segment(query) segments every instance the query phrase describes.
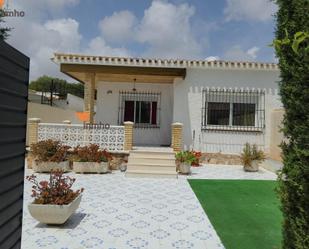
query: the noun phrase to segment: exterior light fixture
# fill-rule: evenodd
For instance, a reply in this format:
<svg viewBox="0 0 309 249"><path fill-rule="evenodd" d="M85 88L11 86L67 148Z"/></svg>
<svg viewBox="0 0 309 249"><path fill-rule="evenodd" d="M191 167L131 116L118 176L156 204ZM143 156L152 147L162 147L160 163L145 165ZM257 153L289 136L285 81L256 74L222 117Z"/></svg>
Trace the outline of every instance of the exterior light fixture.
<svg viewBox="0 0 309 249"><path fill-rule="evenodd" d="M135 88L136 81L136 78L134 78L134 82L132 91L135 92L138 90Z"/></svg>

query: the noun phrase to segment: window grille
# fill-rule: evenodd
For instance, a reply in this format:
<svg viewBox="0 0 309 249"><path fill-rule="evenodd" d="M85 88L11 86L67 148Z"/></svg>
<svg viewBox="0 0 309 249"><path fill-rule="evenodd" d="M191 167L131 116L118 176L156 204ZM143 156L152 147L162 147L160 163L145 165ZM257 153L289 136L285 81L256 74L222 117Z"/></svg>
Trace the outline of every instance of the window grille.
<svg viewBox="0 0 309 249"><path fill-rule="evenodd" d="M126 121L131 121L134 123L134 127L139 128L160 128L160 121L161 99L161 93L143 92L133 92L119 91L119 105L118 124L121 125Z"/></svg>
<svg viewBox="0 0 309 249"><path fill-rule="evenodd" d="M265 126L265 91L259 90L244 90L222 89L204 89L202 95L203 102L202 109L202 130L225 130L248 131L262 131Z"/></svg>

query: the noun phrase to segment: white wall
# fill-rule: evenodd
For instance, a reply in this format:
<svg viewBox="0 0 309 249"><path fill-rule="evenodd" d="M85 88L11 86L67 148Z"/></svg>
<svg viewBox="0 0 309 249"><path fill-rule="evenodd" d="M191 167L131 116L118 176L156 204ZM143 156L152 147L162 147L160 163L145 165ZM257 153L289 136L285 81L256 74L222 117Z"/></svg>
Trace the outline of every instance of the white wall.
<svg viewBox="0 0 309 249"><path fill-rule="evenodd" d="M134 145L169 145L171 141L171 127L173 112L173 85L171 84L136 83L137 92L140 91L161 92L161 100L160 123L160 128L134 128ZM119 101L119 91L131 91L133 87L133 83L115 83L97 82L97 112L95 116L95 122L107 123L113 125L118 125ZM107 90L112 90L112 94L107 94Z"/></svg>
<svg viewBox="0 0 309 249"><path fill-rule="evenodd" d="M266 152L269 151L270 137L270 120L271 110L276 109L281 107L281 103L276 89L278 88L279 72L277 71L248 70L206 69L187 69L187 75L185 80L176 80L174 84L174 105L173 122L180 122L184 124L184 144L186 148L193 147L200 150L210 152L239 153L242 149L243 144L246 142L255 143L264 148ZM262 133L227 131L201 131L202 92L202 89L208 87L245 88L266 89L265 102L265 129ZM193 131L195 131L195 139L193 142Z"/></svg>
<svg viewBox="0 0 309 249"><path fill-rule="evenodd" d="M54 100L54 105L61 108L66 109L72 110L80 112L82 112L84 108L84 99L77 96L71 94L67 94L67 99L63 100Z"/></svg>

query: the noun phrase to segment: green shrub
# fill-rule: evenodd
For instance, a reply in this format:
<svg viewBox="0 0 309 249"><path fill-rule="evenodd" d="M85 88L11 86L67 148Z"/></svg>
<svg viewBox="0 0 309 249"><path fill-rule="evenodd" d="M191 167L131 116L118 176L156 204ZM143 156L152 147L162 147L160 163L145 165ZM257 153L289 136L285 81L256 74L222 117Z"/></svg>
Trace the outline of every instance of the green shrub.
<svg viewBox="0 0 309 249"><path fill-rule="evenodd" d="M258 149L257 145L255 144L251 145L248 143L246 143L244 147L243 151L241 154L241 160L244 166L251 166L252 161L256 160L256 161L260 162L264 160L265 159L265 155L263 151Z"/></svg>
<svg viewBox="0 0 309 249"><path fill-rule="evenodd" d="M181 151L177 153L176 154L175 156L177 161L181 163L185 163L190 164L190 165L196 161L196 157L193 151Z"/></svg>
<svg viewBox="0 0 309 249"><path fill-rule="evenodd" d="M282 102L285 109L285 114L283 124L283 132L286 139L282 146L282 153L284 166L279 180L280 184L279 191L282 204L282 209L284 218L283 231L283 249L309 249L309 38L309 0L275 0L278 5L276 39L274 43L279 60L280 74L280 93Z"/></svg>

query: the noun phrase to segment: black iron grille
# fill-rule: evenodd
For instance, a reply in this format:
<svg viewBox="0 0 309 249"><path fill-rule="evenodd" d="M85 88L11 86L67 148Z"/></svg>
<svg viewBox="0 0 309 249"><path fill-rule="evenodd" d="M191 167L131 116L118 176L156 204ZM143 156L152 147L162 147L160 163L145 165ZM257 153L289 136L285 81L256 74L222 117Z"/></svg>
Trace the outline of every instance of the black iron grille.
<svg viewBox="0 0 309 249"><path fill-rule="evenodd" d="M202 95L203 102L202 109L202 130L223 130L256 131L262 131L265 126L265 91L261 90L250 90L216 89L204 89Z"/></svg>
<svg viewBox="0 0 309 249"><path fill-rule="evenodd" d="M146 92L142 92L138 91L138 92L133 91L129 92L123 91L119 91L119 105L118 124L122 124L126 121L131 121L134 123L134 127L139 128L160 128L160 121L161 99L161 93Z"/></svg>

